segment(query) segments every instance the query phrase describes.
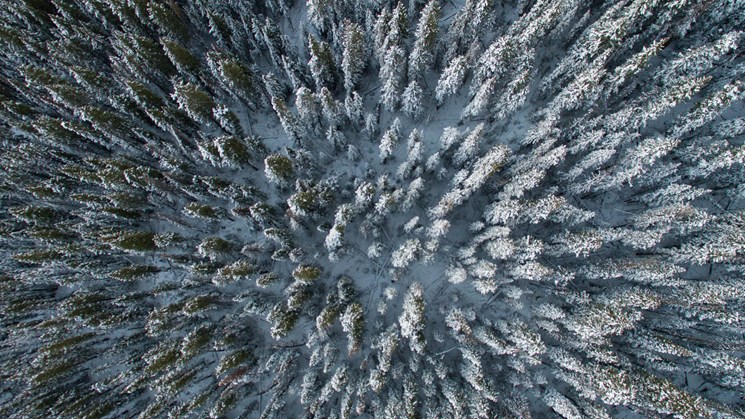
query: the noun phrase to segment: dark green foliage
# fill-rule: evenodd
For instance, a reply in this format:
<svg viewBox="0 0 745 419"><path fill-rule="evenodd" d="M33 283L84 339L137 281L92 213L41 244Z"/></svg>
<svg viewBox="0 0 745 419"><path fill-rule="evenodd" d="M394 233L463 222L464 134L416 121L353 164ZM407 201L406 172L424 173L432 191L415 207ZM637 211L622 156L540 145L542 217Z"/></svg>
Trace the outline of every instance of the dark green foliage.
<svg viewBox="0 0 745 419"><path fill-rule="evenodd" d="M73 240L78 237L75 233L61 229L53 227L39 227L37 228L29 229L28 232L29 236L36 238L40 240L54 242L68 242Z"/></svg>
<svg viewBox="0 0 745 419"><path fill-rule="evenodd" d="M150 373L156 373L167 368L169 368L173 365L178 361L180 356L178 351L174 349L166 349L161 353L157 353L153 358L147 365L146 371Z"/></svg>
<svg viewBox="0 0 745 419"><path fill-rule="evenodd" d="M321 275L322 271L320 267L307 265L300 265L292 272L292 276L297 280L304 283L308 284L312 283L318 279Z"/></svg>
<svg viewBox="0 0 745 419"><path fill-rule="evenodd" d="M157 94L151 90L143 83L136 81L127 81L127 84L135 100L142 106L147 109L156 109L165 105L163 99Z"/></svg>
<svg viewBox="0 0 745 419"><path fill-rule="evenodd" d="M114 278L124 281L130 281L134 280L151 275L160 271L157 267L149 265L139 265L137 266L133 266L122 268L112 272L110 275Z"/></svg>
<svg viewBox="0 0 745 419"><path fill-rule="evenodd" d="M332 304L324 307L316 318L316 322L317 328L320 332L324 332L328 331L337 319L338 319L342 312L342 307L336 304Z"/></svg>
<svg viewBox="0 0 745 419"><path fill-rule="evenodd" d="M235 277L239 278L249 276L253 274L257 271L257 267L249 262L244 260L240 260L230 265L224 267L219 270L219 274L223 276Z"/></svg>
<svg viewBox="0 0 745 419"><path fill-rule="evenodd" d="M230 59L223 59L218 62L220 75L231 89L231 93L235 94L247 100L254 101L259 97L259 92L255 75L238 60Z"/></svg>
<svg viewBox="0 0 745 419"><path fill-rule="evenodd" d="M221 255L231 252L234 248L232 244L228 241L224 239L217 237L212 237L204 239L198 246L197 249L199 253L203 256L210 257L218 257Z"/></svg>
<svg viewBox="0 0 745 419"><path fill-rule="evenodd" d="M46 207L25 206L23 207L15 207L10 209L10 213L21 220L38 224L51 224L60 219L62 215L60 212L52 208Z"/></svg>
<svg viewBox="0 0 745 419"><path fill-rule="evenodd" d="M170 59L176 67L182 69L187 74L198 74L201 67L199 60L190 53L189 50L177 42L167 40L163 40L162 43Z"/></svg>
<svg viewBox="0 0 745 419"><path fill-rule="evenodd" d="M215 103L211 95L192 83L179 83L174 86L174 98L178 103L180 108L186 111L187 113L194 121L202 123L209 123L212 119L212 112L215 107Z"/></svg>
<svg viewBox="0 0 745 419"><path fill-rule="evenodd" d="M291 233L285 229L277 228L268 228L263 231L264 235L282 245L288 248L287 250L289 253L289 247L292 243L293 238Z"/></svg>
<svg viewBox="0 0 745 419"><path fill-rule="evenodd" d="M287 335L294 327L299 317L299 312L294 310L290 310L284 302L280 302L273 307L267 319L272 323L271 333L274 338L281 338Z"/></svg>
<svg viewBox="0 0 745 419"><path fill-rule="evenodd" d="M119 235L114 236L113 240L111 240L112 245L120 249L141 252L155 251L157 248L155 241L155 233L149 232L124 232Z"/></svg>
<svg viewBox="0 0 745 419"><path fill-rule="evenodd" d="M141 218L143 214L139 211L120 208L112 207L106 207L101 210L114 216L129 219L136 219Z"/></svg>
<svg viewBox="0 0 745 419"><path fill-rule="evenodd" d="M335 189L332 184L324 182L312 182L304 180L298 180L295 185L297 192L288 199L288 206L297 216L308 216L315 218L328 212L329 208L333 205L335 197Z"/></svg>
<svg viewBox="0 0 745 419"><path fill-rule="evenodd" d="M220 375L226 372L230 371L243 364L251 364L255 359L251 351L249 350L241 350L226 355L221 359L216 368L216 374Z"/></svg>
<svg viewBox="0 0 745 419"><path fill-rule="evenodd" d="M265 169L267 176L270 180L279 184L285 184L292 179L294 172L292 161L285 156L277 154L268 155L265 160L266 169Z"/></svg>
<svg viewBox="0 0 745 419"><path fill-rule="evenodd" d="M364 317L364 311L361 304L357 302L354 302L347 307L342 316L342 326L344 331L348 333L348 353L353 354L359 351L361 347L365 324Z"/></svg>
<svg viewBox="0 0 745 419"><path fill-rule="evenodd" d="M32 382L34 385L39 387L47 384L51 381L71 372L74 372L75 362L70 360L59 362L49 362L36 374L32 378Z"/></svg>
<svg viewBox="0 0 745 419"><path fill-rule="evenodd" d="M265 157L267 150L262 141L255 137L249 137L242 139L235 136L228 136L215 139L215 145L220 156L228 165L238 167L251 167L258 170L255 164Z"/></svg>
<svg viewBox="0 0 745 419"><path fill-rule="evenodd" d="M86 333L59 340L42 348L43 351L52 355L71 350L76 346L91 339L97 335L94 333Z"/></svg>
<svg viewBox="0 0 745 419"><path fill-rule="evenodd" d="M215 307L219 300L218 297L211 295L201 296L195 297L186 303L184 307L184 312L188 315L193 315L201 312Z"/></svg>
<svg viewBox="0 0 745 419"><path fill-rule="evenodd" d="M190 203L184 207L185 212L191 216L204 218L211 219L216 219L222 215L221 209L206 205L195 203Z"/></svg>
<svg viewBox="0 0 745 419"><path fill-rule="evenodd" d="M318 90L324 87L330 88L334 88L334 83L336 68L331 50L328 44L324 42L316 40L313 36L309 36L309 50L311 58L309 63L310 69L315 81Z"/></svg>
<svg viewBox="0 0 745 419"><path fill-rule="evenodd" d="M63 258L63 254L57 250L47 249L36 249L38 250L33 250L14 255L14 259L22 262L31 263L39 263L50 262L59 260Z"/></svg>
<svg viewBox="0 0 745 419"><path fill-rule="evenodd" d="M177 3L173 2L166 4L154 1L149 1L148 10L150 14L150 18L155 22L163 33L176 36L182 40L186 40L188 37L188 30L184 22L178 17L182 13Z"/></svg>
<svg viewBox="0 0 745 419"><path fill-rule="evenodd" d="M258 277L256 281L257 281L257 285L261 287L267 287L278 281L280 277L277 273L273 272L263 274Z"/></svg>
<svg viewBox="0 0 745 419"><path fill-rule="evenodd" d="M190 357L196 355L197 352L201 350L211 341L213 336L212 332L208 326L202 326L195 329L195 330L185 337L181 351L185 357Z"/></svg>

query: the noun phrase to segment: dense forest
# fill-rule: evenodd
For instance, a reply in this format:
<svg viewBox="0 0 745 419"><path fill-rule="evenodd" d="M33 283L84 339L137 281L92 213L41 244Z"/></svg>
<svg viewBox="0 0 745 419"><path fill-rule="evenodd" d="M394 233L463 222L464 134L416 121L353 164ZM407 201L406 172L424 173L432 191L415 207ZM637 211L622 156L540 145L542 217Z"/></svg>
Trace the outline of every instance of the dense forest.
<svg viewBox="0 0 745 419"><path fill-rule="evenodd" d="M5 0L0 20L0 417L151 418L539 418L745 417L745 3L741 0L306 0Z"/></svg>

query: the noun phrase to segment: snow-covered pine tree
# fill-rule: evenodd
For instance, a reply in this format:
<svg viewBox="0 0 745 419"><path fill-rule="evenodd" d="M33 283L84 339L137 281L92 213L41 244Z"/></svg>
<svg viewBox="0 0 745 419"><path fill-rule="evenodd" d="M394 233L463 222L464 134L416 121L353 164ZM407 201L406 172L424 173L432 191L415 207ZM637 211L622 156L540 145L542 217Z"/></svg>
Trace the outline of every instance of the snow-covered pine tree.
<svg viewBox="0 0 745 419"><path fill-rule="evenodd" d="M286 134L297 144L301 144L304 137L304 135L294 114L290 111L285 102L281 98L273 97L272 100L272 106L279 119L282 126Z"/></svg>
<svg viewBox="0 0 745 419"><path fill-rule="evenodd" d="M180 109L184 110L193 120L199 123L206 124L212 123L212 113L215 106L214 101L210 95L192 83L176 82L174 85L174 91L172 95L173 99L178 103Z"/></svg>
<svg viewBox="0 0 745 419"><path fill-rule="evenodd" d="M330 46L325 42L316 40L311 34L308 38L308 48L310 59L308 63L313 79L316 85L316 89L319 91L323 88L329 88L334 89L334 84L336 76L336 67Z"/></svg>
<svg viewBox="0 0 745 419"><path fill-rule="evenodd" d="M358 91L353 91L351 94L346 96L344 104L347 118L349 119L349 121L358 126L362 125L364 121L364 117L363 112L364 110L362 97L356 92Z"/></svg>
<svg viewBox="0 0 745 419"><path fill-rule="evenodd" d="M400 46L393 46L386 51L380 71L381 88L380 101L388 111L394 111L398 108L401 97L406 71L406 65L404 51Z"/></svg>
<svg viewBox="0 0 745 419"><path fill-rule="evenodd" d="M401 329L401 336L409 340L409 344L412 351L423 355L426 343L426 339L423 333L425 325L425 303L423 295L423 288L420 282L414 282L409 288L404 298L402 316L398 319Z"/></svg>
<svg viewBox="0 0 745 419"><path fill-rule="evenodd" d="M439 78L435 92L435 97L439 107L443 104L445 98L455 93L460 87L463 84L466 73L466 60L464 56L458 56L453 59L444 70Z"/></svg>
<svg viewBox="0 0 745 419"><path fill-rule="evenodd" d="M415 79L412 78L402 95L401 102L401 111L412 119L417 119L421 114L423 110L423 90L419 84Z"/></svg>
<svg viewBox="0 0 745 419"><path fill-rule="evenodd" d="M431 0L422 10L415 34L415 39L413 48L409 57L408 77L411 82L418 80L423 76L424 71L431 67L434 62L437 48L440 14L440 0Z"/></svg>
<svg viewBox="0 0 745 419"><path fill-rule="evenodd" d="M401 137L401 122L397 117L389 128L384 133L380 141L379 148L380 152L379 157L384 163L389 158L400 141Z"/></svg>
<svg viewBox="0 0 745 419"><path fill-rule="evenodd" d="M344 26L344 37L343 44L344 48L342 62L342 69L344 76L344 85L347 92L353 91L367 65L366 48L364 34L360 26L349 21L345 21Z"/></svg>
<svg viewBox="0 0 745 419"><path fill-rule="evenodd" d="M316 97L308 87L300 87L295 93L295 107L301 120L304 125L306 130L318 136L321 134L321 108Z"/></svg>

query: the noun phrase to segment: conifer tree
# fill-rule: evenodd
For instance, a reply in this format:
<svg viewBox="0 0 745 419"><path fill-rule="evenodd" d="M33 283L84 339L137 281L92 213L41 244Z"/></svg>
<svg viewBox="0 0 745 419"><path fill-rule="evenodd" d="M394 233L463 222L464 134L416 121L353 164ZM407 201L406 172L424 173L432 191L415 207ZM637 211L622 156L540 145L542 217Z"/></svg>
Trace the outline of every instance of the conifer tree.
<svg viewBox="0 0 745 419"><path fill-rule="evenodd" d="M328 44L322 41L317 40L310 35L308 39L309 46L308 46L310 58L308 64L310 68L311 74L319 91L323 88L334 88L335 76L336 68L331 50Z"/></svg>
<svg viewBox="0 0 745 419"><path fill-rule="evenodd" d="M358 126L362 125L364 116L363 113L364 110L362 97L355 91L350 95L345 98L345 104L346 115L350 122Z"/></svg>
<svg viewBox="0 0 745 419"><path fill-rule="evenodd" d="M424 327L425 302L423 296L423 290L422 286L419 282L415 282L409 288L404 299L403 313L399 319L399 323L401 328L401 336L408 339L412 351L421 354L424 352L426 341L423 333Z"/></svg>
<svg viewBox="0 0 745 419"><path fill-rule="evenodd" d="M321 125L321 110L317 99L308 87L300 87L295 93L295 106L298 112L299 116L307 131L312 132L316 135L320 135Z"/></svg>
<svg viewBox="0 0 745 419"><path fill-rule="evenodd" d="M331 4L326 0L308 0L307 3L309 21L321 32L326 31L328 23L327 21L328 17L331 12Z"/></svg>
<svg viewBox="0 0 745 419"><path fill-rule="evenodd" d="M172 95L173 99L178 103L179 107L185 111L195 121L199 123L208 124L212 121L212 114L215 104L211 96L192 83L177 82L174 86L174 92Z"/></svg>
<svg viewBox="0 0 745 419"><path fill-rule="evenodd" d="M392 154L395 148L400 140L400 122L397 118L393 123L389 129L384 133L380 141L379 150L380 148L380 159L385 162Z"/></svg>
<svg viewBox="0 0 745 419"><path fill-rule="evenodd" d="M440 4L439 0L431 0L424 8L421 13L415 36L414 46L409 57L408 77L410 81L418 80L422 75L423 71L432 66L436 54L440 15Z"/></svg>
<svg viewBox="0 0 745 419"><path fill-rule="evenodd" d="M343 42L344 48L342 62L342 69L344 76L344 85L347 92L351 92L355 87L366 66L367 58L365 52L365 44L364 35L361 27L353 22L346 21L344 25L344 38Z"/></svg>
<svg viewBox="0 0 745 419"><path fill-rule="evenodd" d="M276 154L273 154L266 157L265 162L265 174L270 181L281 186L286 186L293 175L294 169L291 160L284 156Z"/></svg>
<svg viewBox="0 0 745 419"><path fill-rule="evenodd" d="M387 110L392 111L396 110L399 104L401 91L403 87L405 72L405 59L403 49L397 46L393 46L386 52L380 72L380 78L382 82L380 102L384 105Z"/></svg>
<svg viewBox="0 0 745 419"><path fill-rule="evenodd" d="M408 116L416 120L421 114L423 110L423 90L416 80L412 79L404 91L402 97L401 110Z"/></svg>
<svg viewBox="0 0 745 419"><path fill-rule="evenodd" d="M458 56L451 61L442 73L436 87L435 93L435 97L439 105L442 105L444 98L453 94L458 90L463 83L466 72L466 59L462 56Z"/></svg>
<svg viewBox="0 0 745 419"><path fill-rule="evenodd" d="M344 113L344 109L340 103L335 99L330 91L324 87L318 94L320 102L322 106L322 112L328 124L336 127L340 126L343 120Z"/></svg>
<svg viewBox="0 0 745 419"><path fill-rule="evenodd" d="M283 128L287 134L295 143L300 144L304 136L295 115L290 111L283 100L277 97L272 97L272 105L278 117Z"/></svg>

